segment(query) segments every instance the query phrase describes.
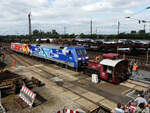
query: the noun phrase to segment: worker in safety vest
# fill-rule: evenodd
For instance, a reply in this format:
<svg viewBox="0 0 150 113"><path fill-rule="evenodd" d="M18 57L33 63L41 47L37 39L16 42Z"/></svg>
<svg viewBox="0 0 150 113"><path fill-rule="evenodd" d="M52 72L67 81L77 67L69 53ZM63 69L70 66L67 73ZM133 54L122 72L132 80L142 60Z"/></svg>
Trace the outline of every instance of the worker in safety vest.
<svg viewBox="0 0 150 113"><path fill-rule="evenodd" d="M96 62L99 62L99 56L96 56Z"/></svg>
<svg viewBox="0 0 150 113"><path fill-rule="evenodd" d="M137 69L138 67L136 63L134 63L133 66L132 71L132 75L133 77L136 76L137 72Z"/></svg>

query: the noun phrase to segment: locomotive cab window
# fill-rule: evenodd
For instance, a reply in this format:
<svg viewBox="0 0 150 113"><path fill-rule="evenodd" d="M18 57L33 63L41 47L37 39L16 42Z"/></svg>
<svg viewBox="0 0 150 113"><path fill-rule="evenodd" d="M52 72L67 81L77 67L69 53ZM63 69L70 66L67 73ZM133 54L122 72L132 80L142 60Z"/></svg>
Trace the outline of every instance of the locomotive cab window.
<svg viewBox="0 0 150 113"><path fill-rule="evenodd" d="M71 51L69 51L69 55L71 55Z"/></svg>
<svg viewBox="0 0 150 113"><path fill-rule="evenodd" d="M76 49L77 55L82 55L82 54L81 50L77 49L77 51Z"/></svg>
<svg viewBox="0 0 150 113"><path fill-rule="evenodd" d="M78 49L76 50L77 54L78 55L83 55L87 54L85 49Z"/></svg>
<svg viewBox="0 0 150 113"><path fill-rule="evenodd" d="M82 51L82 54L87 54L85 49L80 50Z"/></svg>
<svg viewBox="0 0 150 113"><path fill-rule="evenodd" d="M107 72L110 73L112 73L113 67L109 66L107 68Z"/></svg>
<svg viewBox="0 0 150 113"><path fill-rule="evenodd" d="M107 68L107 66L105 65L103 65L103 72L106 72Z"/></svg>

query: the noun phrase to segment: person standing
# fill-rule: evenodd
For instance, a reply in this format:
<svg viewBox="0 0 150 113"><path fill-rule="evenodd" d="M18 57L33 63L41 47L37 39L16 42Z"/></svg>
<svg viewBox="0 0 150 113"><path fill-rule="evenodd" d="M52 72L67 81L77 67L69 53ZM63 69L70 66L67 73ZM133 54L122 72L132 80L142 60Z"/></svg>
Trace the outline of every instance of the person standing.
<svg viewBox="0 0 150 113"><path fill-rule="evenodd" d="M150 113L146 110L145 103L140 103L138 107L137 106L134 112L135 113Z"/></svg>
<svg viewBox="0 0 150 113"><path fill-rule="evenodd" d="M135 77L137 73L137 69L138 67L136 63L134 63L132 69L132 77Z"/></svg>
<svg viewBox="0 0 150 113"><path fill-rule="evenodd" d="M117 106L118 107L114 109L114 113L124 113L124 111L125 110L121 109L121 103L118 103Z"/></svg>
<svg viewBox="0 0 150 113"><path fill-rule="evenodd" d="M99 62L99 56L96 56L95 60L96 58L96 62Z"/></svg>
<svg viewBox="0 0 150 113"><path fill-rule="evenodd" d="M137 102L137 106L139 106L140 103L145 103L143 104L147 105L147 103L146 99L145 99L143 94L139 94L141 95L134 100Z"/></svg>

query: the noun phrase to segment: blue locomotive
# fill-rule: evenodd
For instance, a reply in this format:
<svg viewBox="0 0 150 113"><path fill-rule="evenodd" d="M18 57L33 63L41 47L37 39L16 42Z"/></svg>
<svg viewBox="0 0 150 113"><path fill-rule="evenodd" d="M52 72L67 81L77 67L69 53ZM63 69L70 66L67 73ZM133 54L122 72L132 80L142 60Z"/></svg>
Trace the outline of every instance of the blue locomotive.
<svg viewBox="0 0 150 113"><path fill-rule="evenodd" d="M31 44L29 48L30 48L30 55L33 56L34 56L50 60L51 61L52 61L62 64L69 66L73 68L78 69L82 67L84 65L88 65L88 56L84 47L80 46L82 47L65 46L49 45L41 45Z"/></svg>

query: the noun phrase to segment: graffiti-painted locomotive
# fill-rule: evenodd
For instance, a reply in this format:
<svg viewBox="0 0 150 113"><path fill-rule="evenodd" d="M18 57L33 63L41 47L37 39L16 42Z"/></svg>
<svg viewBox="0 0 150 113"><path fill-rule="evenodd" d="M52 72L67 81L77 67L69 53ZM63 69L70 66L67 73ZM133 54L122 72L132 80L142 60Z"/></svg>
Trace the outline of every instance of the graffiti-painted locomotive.
<svg viewBox="0 0 150 113"><path fill-rule="evenodd" d="M43 58L49 60L66 65L76 69L79 69L81 66L89 64L88 63L88 56L84 47L80 46L82 47L65 46L49 45L30 44L29 46L29 44L13 43L11 45L11 49L18 52L28 54L26 55L35 56L41 58Z"/></svg>

